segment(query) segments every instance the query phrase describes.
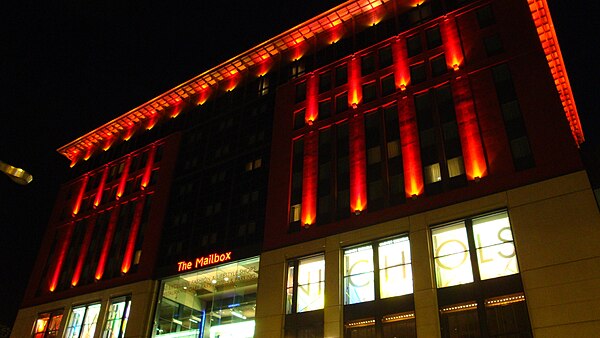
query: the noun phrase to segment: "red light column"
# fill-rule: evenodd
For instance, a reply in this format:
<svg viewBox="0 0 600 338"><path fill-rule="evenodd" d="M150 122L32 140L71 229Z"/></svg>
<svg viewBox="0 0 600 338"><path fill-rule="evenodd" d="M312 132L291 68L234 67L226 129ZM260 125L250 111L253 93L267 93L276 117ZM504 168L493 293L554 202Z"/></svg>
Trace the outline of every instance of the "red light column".
<svg viewBox="0 0 600 338"><path fill-rule="evenodd" d="M81 182L80 188L73 206L73 210L72 212L73 216L77 215L80 210L81 204L85 191L89 177L86 173Z"/></svg>
<svg viewBox="0 0 600 338"><path fill-rule="evenodd" d="M348 63L348 101L349 105L354 109L356 109L358 105L362 100L361 73L360 59L355 56L352 56Z"/></svg>
<svg viewBox="0 0 600 338"><path fill-rule="evenodd" d="M148 149L148 155L145 169L143 177L141 183L141 189L144 190L148 185L151 177L154 161L156 150L156 145L153 145L149 151Z"/></svg>
<svg viewBox="0 0 600 338"><path fill-rule="evenodd" d="M97 191L96 196L94 202L94 206L97 207L101 202L105 184L107 177L109 169L108 165L105 165Z"/></svg>
<svg viewBox="0 0 600 338"><path fill-rule="evenodd" d="M483 149L478 121L471 93L468 76L464 75L453 80L451 85L456 109L456 115L462 149L464 160L466 175L469 180L478 179L487 175L487 166Z"/></svg>
<svg viewBox="0 0 600 338"><path fill-rule="evenodd" d="M65 257L67 253L71 240L75 225L75 222L70 222L66 227L60 241L59 249L57 253L55 262L54 267L51 271L51 276L49 285L49 289L52 293L56 289L61 271L64 263Z"/></svg>
<svg viewBox="0 0 600 338"><path fill-rule="evenodd" d="M108 227L105 236L101 252L96 271L95 276L96 280L100 280L103 275L106 263L114 235L119 214L120 206L116 206L112 211L109 221Z"/></svg>
<svg viewBox="0 0 600 338"><path fill-rule="evenodd" d="M308 77L307 81L306 96L306 109L305 120L306 124L310 125L317 120L318 116L318 77L311 73Z"/></svg>
<svg viewBox="0 0 600 338"><path fill-rule="evenodd" d="M422 194L424 189L423 177L422 173L418 129L415 111L411 99L404 95L398 102L398 107L401 144L405 186L405 192L407 197L414 197Z"/></svg>
<svg viewBox="0 0 600 338"><path fill-rule="evenodd" d="M365 138L364 121L364 116L361 114L354 114L354 116L350 118L349 125L349 140L350 152L349 156L350 160L349 166L350 182L350 202L351 212L358 213L366 209L367 203L366 168Z"/></svg>
<svg viewBox="0 0 600 338"><path fill-rule="evenodd" d="M462 50L461 43L456 22L454 17L449 16L440 23L440 29L442 37L442 41L444 41L444 48L446 60L447 64L450 69L458 70L462 65L463 67L464 57Z"/></svg>
<svg viewBox="0 0 600 338"><path fill-rule="evenodd" d="M88 223L82 244L80 250L73 276L72 277L71 285L76 286L80 279L81 274L89 248L91 242L94 229L97 217L97 215L93 215L95 216L89 218Z"/></svg>
<svg viewBox="0 0 600 338"><path fill-rule="evenodd" d="M121 270L123 273L127 273L130 270L134 251L139 228L141 222L142 214L144 206L145 198L143 197L138 200L135 209L133 219L128 238L126 246L126 249L123 260Z"/></svg>
<svg viewBox="0 0 600 338"><path fill-rule="evenodd" d="M394 76L395 80L396 88L404 91L410 80L410 75L409 68L407 60L407 56L406 43L404 38L397 38L392 45L392 49L394 65Z"/></svg>
<svg viewBox="0 0 600 338"><path fill-rule="evenodd" d="M129 154L126 159L125 164L120 180L116 196L116 199L118 199L123 195L126 185L128 177L129 170L131 163L131 157Z"/></svg>
<svg viewBox="0 0 600 338"><path fill-rule="evenodd" d="M318 132L312 131L305 135L304 148L303 175L301 221L303 226L307 227L315 223L317 203L318 158Z"/></svg>

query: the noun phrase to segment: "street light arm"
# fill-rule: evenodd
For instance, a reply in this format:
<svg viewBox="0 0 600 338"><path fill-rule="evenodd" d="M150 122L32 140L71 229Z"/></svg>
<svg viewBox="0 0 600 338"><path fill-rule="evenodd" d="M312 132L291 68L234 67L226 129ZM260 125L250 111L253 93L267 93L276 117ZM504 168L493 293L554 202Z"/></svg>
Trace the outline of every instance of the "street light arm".
<svg viewBox="0 0 600 338"><path fill-rule="evenodd" d="M0 161L0 172L4 173L16 183L22 185L27 185L33 180L33 176L27 172L20 168L15 167Z"/></svg>

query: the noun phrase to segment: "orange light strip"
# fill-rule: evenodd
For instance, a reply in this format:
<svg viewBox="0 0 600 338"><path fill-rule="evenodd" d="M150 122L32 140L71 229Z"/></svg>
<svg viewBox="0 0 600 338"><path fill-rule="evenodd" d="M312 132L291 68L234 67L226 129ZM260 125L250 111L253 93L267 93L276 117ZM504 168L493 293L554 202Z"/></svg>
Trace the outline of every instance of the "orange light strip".
<svg viewBox="0 0 600 338"><path fill-rule="evenodd" d="M405 192L407 197L415 197L422 194L424 190L424 186L422 168L422 164L420 154L419 137L415 111L411 103L413 101L404 96L398 102L398 108L403 166L405 180Z"/></svg>
<svg viewBox="0 0 600 338"><path fill-rule="evenodd" d="M310 125L317 120L318 116L318 81L319 81L318 77L311 73L307 80L306 97L306 107L305 120L306 124Z"/></svg>
<svg viewBox="0 0 600 338"><path fill-rule="evenodd" d="M355 56L352 56L348 63L348 104L354 109L356 109L358 105L362 100L361 73L361 68L360 59Z"/></svg>
<svg viewBox="0 0 600 338"><path fill-rule="evenodd" d="M218 88L217 84L222 81L229 81L229 85L221 88L231 89L231 77L260 64L302 44L308 45L307 41L321 33L343 24L352 22L352 18L371 11L389 1L382 0L350 0L291 29L232 58L135 108L60 148L56 150L71 161L73 167L81 158L91 156L99 148L106 148L107 140L119 135L125 139L131 137L136 130L151 129L160 117L166 117L170 108L178 104L200 104L204 102L211 88ZM138 128L141 124L144 128ZM334 29L339 32L339 28Z"/></svg>
<svg viewBox="0 0 600 338"><path fill-rule="evenodd" d="M59 248L57 259L53 269L51 273L51 277L49 287L49 291L52 292L57 288L59 278L69 246L71 241L72 235L74 230L75 222L70 222L65 230L65 232L61 239L60 250Z"/></svg>
<svg viewBox="0 0 600 338"><path fill-rule="evenodd" d="M395 40L392 45L392 49L394 65L394 76L395 80L396 88L404 91L410 80L410 75L409 68L407 60L407 56L406 43L403 37Z"/></svg>
<svg viewBox="0 0 600 338"><path fill-rule="evenodd" d="M475 180L487 176L487 166L483 149L478 121L471 93L469 80L465 74L452 82L452 94L455 101L456 115L467 178L470 180Z"/></svg>
<svg viewBox="0 0 600 338"><path fill-rule="evenodd" d="M145 198L141 198L137 203L135 209L132 223L127 241L125 253L123 258L121 270L123 273L127 273L130 270L137 237L139 228L141 221L142 214L144 206Z"/></svg>
<svg viewBox="0 0 600 338"><path fill-rule="evenodd" d="M96 270L95 277L96 280L100 280L103 275L106 263L114 235L120 209L118 205L112 210L108 226L105 236L100 256Z"/></svg>
<svg viewBox="0 0 600 338"><path fill-rule="evenodd" d="M359 213L367 208L366 165L365 142L364 117L362 114L355 114L355 116L349 120L349 129L350 155L349 153L350 163L349 171L350 177L350 205L352 213Z"/></svg>
<svg viewBox="0 0 600 338"><path fill-rule="evenodd" d="M141 183L141 187L139 187L143 190L147 187L150 181L151 176L153 167L156 150L156 145L154 145L148 150L148 154L147 161L143 177Z"/></svg>
<svg viewBox="0 0 600 338"><path fill-rule="evenodd" d="M96 196L94 202L94 206L97 207L101 202L104 189L109 169L108 165L105 165L97 191Z"/></svg>
<svg viewBox="0 0 600 338"><path fill-rule="evenodd" d="M454 17L448 16L440 23L440 30L444 44L443 43L447 65L449 69L453 69L457 70L463 65L464 59L461 46L460 39L456 22Z"/></svg>
<svg viewBox="0 0 600 338"><path fill-rule="evenodd" d="M87 174L83 177L82 182L79 191L74 204L72 214L73 216L77 215L80 209L83 196L84 194L89 177Z"/></svg>
<svg viewBox="0 0 600 338"><path fill-rule="evenodd" d="M118 187L116 195L116 199L118 200L123 195L126 185L128 177L129 170L131 165L131 161L132 159L130 155L126 158L123 171L121 175L120 181Z"/></svg>
<svg viewBox="0 0 600 338"><path fill-rule="evenodd" d="M558 92L568 121L572 132L573 137L577 145L581 145L585 140L581 124L570 84L564 64L564 62L546 0L528 0L529 6L536 29Z"/></svg>
<svg viewBox="0 0 600 338"><path fill-rule="evenodd" d="M89 248L92 238L94 228L96 223L97 215L93 215L95 216L89 218L87 227L78 257L71 283L72 286L76 286L80 279L81 274Z"/></svg>
<svg viewBox="0 0 600 338"><path fill-rule="evenodd" d="M303 177L302 181L303 185L302 190L301 224L306 227L314 224L316 219L317 197L318 164L318 132L311 131L305 138L304 148Z"/></svg>

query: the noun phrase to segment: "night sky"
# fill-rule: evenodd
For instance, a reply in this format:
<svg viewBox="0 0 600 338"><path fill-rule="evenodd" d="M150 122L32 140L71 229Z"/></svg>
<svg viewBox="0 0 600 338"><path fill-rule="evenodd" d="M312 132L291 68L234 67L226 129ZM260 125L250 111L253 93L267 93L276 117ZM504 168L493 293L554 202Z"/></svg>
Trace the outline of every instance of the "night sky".
<svg viewBox="0 0 600 338"><path fill-rule="evenodd" d="M70 163L57 153L56 149L171 88L301 22L342 2L338 0L269 1L164 1L162 5L139 1L92 1L71 4L66 3L17 1L0 5L0 32L2 47L0 61L0 160L33 173L34 179L29 186L18 186L4 175L0 176L0 300L0 323L11 324L15 317L47 223L60 182L66 181ZM598 105L600 69L599 55L600 3L584 1L548 0L586 137L589 142L598 144L600 122Z"/></svg>

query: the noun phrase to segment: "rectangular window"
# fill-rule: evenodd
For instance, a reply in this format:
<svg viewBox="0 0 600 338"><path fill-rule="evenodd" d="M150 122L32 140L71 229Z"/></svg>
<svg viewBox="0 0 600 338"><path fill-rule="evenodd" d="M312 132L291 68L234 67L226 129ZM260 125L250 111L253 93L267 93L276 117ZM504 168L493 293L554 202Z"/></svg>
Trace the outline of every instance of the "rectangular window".
<svg viewBox="0 0 600 338"><path fill-rule="evenodd" d="M336 114L338 114L344 112L348 110L348 98L347 93L343 93L343 94L337 96L336 99L335 104Z"/></svg>
<svg viewBox="0 0 600 338"><path fill-rule="evenodd" d="M492 9L491 5L488 5L481 8L476 11L477 20L480 28L484 28L493 25L495 22L495 18Z"/></svg>
<svg viewBox="0 0 600 338"><path fill-rule="evenodd" d="M331 73L330 71L324 73L319 75L319 93L322 93L328 91L332 88Z"/></svg>
<svg viewBox="0 0 600 338"><path fill-rule="evenodd" d="M306 98L306 82L302 82L302 83L297 84L295 88L295 102L298 103L304 101Z"/></svg>
<svg viewBox="0 0 600 338"><path fill-rule="evenodd" d="M416 84L424 82L427 78L425 63L422 63L424 62L413 65L411 65L409 69L410 71L411 82L412 84Z"/></svg>
<svg viewBox="0 0 600 338"><path fill-rule="evenodd" d="M66 329L65 338L82 338L93 337L96 330L96 326L101 306L100 302L93 304L89 304L73 308Z"/></svg>
<svg viewBox="0 0 600 338"><path fill-rule="evenodd" d="M361 60L361 75L364 76L373 73L375 70L375 58L373 54L369 54L367 55L362 57Z"/></svg>
<svg viewBox="0 0 600 338"><path fill-rule="evenodd" d="M481 216L432 229L432 236L436 281L439 288L485 280L512 275L519 273L510 223L507 211ZM473 272L478 271L478 276ZM473 264L477 264L476 270Z"/></svg>
<svg viewBox="0 0 600 338"><path fill-rule="evenodd" d="M258 79L258 95L261 96L267 95L269 92L269 78L264 76L260 76Z"/></svg>
<svg viewBox="0 0 600 338"><path fill-rule="evenodd" d="M35 338L57 337L63 315L63 310L58 310L56 311L39 314L34 326L32 337Z"/></svg>
<svg viewBox="0 0 600 338"><path fill-rule="evenodd" d="M408 55L408 57L411 57L417 55L422 52L421 36L418 34L415 35L411 36L406 39Z"/></svg>
<svg viewBox="0 0 600 338"><path fill-rule="evenodd" d="M306 110L304 108L294 113L294 130L300 129L300 128L304 127L305 123L305 112Z"/></svg>
<svg viewBox="0 0 600 338"><path fill-rule="evenodd" d="M343 66L337 67L335 70L335 86L337 87L347 83L348 77L347 70L347 66L345 65Z"/></svg>
<svg viewBox="0 0 600 338"><path fill-rule="evenodd" d="M376 83L375 81L364 84L362 87L363 95L363 103L367 103L372 101L376 99L377 97L377 88Z"/></svg>
<svg viewBox="0 0 600 338"><path fill-rule="evenodd" d="M129 315L131 303L130 297L128 296L115 298L110 300L108 311L108 315L104 331L102 337L105 338L121 338L125 336L125 333Z"/></svg>
<svg viewBox="0 0 600 338"><path fill-rule="evenodd" d="M435 57L431 59L430 60L431 71L432 77L436 77L446 73L447 71L447 65L444 53L440 55Z"/></svg>
<svg viewBox="0 0 600 338"><path fill-rule="evenodd" d="M406 295L413 293L413 285L410 244L407 236L394 238L347 249L344 250L344 305L353 304Z"/></svg>
<svg viewBox="0 0 600 338"><path fill-rule="evenodd" d="M487 56L493 56L502 53L504 49L503 50L503 45L499 35L495 34L484 38L483 41L485 49Z"/></svg>
<svg viewBox="0 0 600 338"><path fill-rule="evenodd" d="M379 69L382 69L392 65L393 63L393 58L392 49L391 45L379 49L378 53L379 63Z"/></svg>
<svg viewBox="0 0 600 338"><path fill-rule="evenodd" d="M396 91L395 84L394 74L390 74L380 79L382 80L381 81L381 96L384 97L388 95L392 94Z"/></svg>
<svg viewBox="0 0 600 338"><path fill-rule="evenodd" d="M427 47L428 49L432 49L434 48L442 45L442 41L439 27L436 26L436 27L426 30L425 35L426 35Z"/></svg>
<svg viewBox="0 0 600 338"><path fill-rule="evenodd" d="M305 74L305 67L304 60L295 60L290 66L290 79L294 79L299 77Z"/></svg>
<svg viewBox="0 0 600 338"><path fill-rule="evenodd" d="M325 262L324 255L317 255L288 262L286 310L286 314L298 313L317 310L324 308L325 272Z"/></svg>
<svg viewBox="0 0 600 338"><path fill-rule="evenodd" d="M319 102L318 109L318 117L320 120L325 119L331 117L332 111L332 103L330 99L323 101Z"/></svg>

